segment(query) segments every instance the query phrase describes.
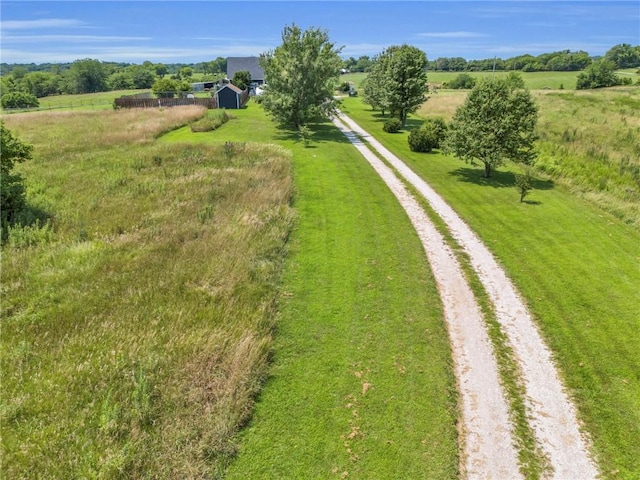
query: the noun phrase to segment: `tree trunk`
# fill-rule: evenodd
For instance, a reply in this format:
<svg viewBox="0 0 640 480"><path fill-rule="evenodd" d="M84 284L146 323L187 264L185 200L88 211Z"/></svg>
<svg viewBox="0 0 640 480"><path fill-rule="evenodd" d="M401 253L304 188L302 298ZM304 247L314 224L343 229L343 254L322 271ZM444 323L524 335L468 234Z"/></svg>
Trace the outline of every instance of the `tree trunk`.
<svg viewBox="0 0 640 480"><path fill-rule="evenodd" d="M491 175L491 167L490 163L486 162L484 162L485 170L484 174L484 178L489 178Z"/></svg>

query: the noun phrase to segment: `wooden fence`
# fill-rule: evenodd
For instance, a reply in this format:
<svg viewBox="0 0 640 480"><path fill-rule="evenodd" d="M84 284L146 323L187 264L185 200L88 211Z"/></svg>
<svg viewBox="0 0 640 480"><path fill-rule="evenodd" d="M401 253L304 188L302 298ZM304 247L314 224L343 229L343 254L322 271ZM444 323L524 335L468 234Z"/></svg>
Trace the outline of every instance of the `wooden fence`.
<svg viewBox="0 0 640 480"><path fill-rule="evenodd" d="M197 98L137 98L126 96L124 97L116 98L114 102L115 108L147 108L170 107L176 106L199 105L203 106L209 109L216 109L218 106L216 97Z"/></svg>

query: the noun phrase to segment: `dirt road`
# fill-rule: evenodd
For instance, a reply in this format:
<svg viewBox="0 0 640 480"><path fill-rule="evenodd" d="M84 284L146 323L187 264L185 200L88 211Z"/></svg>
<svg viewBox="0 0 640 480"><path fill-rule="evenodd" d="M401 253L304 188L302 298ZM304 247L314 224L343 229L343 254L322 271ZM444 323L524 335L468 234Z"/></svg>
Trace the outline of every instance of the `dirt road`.
<svg viewBox="0 0 640 480"><path fill-rule="evenodd" d="M398 158L349 118L342 114L333 121L378 173L404 207L422 242L439 288L451 342L461 404L461 470L466 478L497 479L523 478L518 469L517 455L507 403L499 380L498 367L480 309L455 256L424 211L393 170L420 193L443 220L452 236L467 254L493 305L498 320L518 363L526 393L525 403L529 422L539 447L550 467L549 478L566 479L591 479L597 477L597 468L589 453L588 440L579 428L575 408L566 393L551 356L529 312L513 285L488 249L444 200ZM366 145L370 145L379 155L374 154Z"/></svg>

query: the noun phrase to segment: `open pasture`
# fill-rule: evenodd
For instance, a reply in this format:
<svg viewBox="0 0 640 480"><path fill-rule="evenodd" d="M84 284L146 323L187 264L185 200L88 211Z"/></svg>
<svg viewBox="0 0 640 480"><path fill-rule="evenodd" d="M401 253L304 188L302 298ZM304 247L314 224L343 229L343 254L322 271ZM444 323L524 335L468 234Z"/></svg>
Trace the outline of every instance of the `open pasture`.
<svg viewBox="0 0 640 480"><path fill-rule="evenodd" d="M296 133L276 128L257 105L251 104L214 132L195 133L186 125L206 114L198 109L36 113L4 116L8 127L37 148L34 160L18 166L27 181L30 204L50 223L14 231L3 250L2 421L2 470L16 478L31 478L33 471L59 477L74 471L80 476L153 475L172 479L205 472L245 479L267 471L274 475L369 477L372 470L390 478L410 471L421 477L453 478L457 477L456 397L439 298L415 233L389 193L339 133L327 124L314 124L312 148L304 148ZM381 131L382 119L352 97L343 101L349 114L404 159L455 207L500 259L535 314L592 437L605 479L634 478L639 472L640 381L637 377L640 235L626 213L612 212L586 182L581 198L569 175L539 174L527 203L519 204L513 182L514 166L500 167L491 181L482 180L480 170L439 154L418 154L408 151L405 132L393 135ZM618 121L598 142L620 141L622 159L630 143L613 135L616 128L637 126L636 89L613 89L595 92L535 91L547 133L540 146L559 144L574 108L588 119L603 115L608 122L591 122L578 141ZM465 93L440 91L408 125L415 128L428 115L449 117ZM251 417L256 392L262 391ZM252 418L239 438L236 432Z"/></svg>

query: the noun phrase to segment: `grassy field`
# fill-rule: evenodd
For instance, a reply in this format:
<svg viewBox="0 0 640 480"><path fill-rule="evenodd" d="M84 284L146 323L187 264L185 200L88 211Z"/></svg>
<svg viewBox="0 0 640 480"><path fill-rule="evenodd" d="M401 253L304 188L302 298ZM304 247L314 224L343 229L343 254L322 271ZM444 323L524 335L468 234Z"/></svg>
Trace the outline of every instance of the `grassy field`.
<svg viewBox="0 0 640 480"><path fill-rule="evenodd" d="M253 399L266 376L275 319L277 292L288 236L292 227L290 153L275 146L224 144L201 146L156 143L155 136L202 116L205 111L189 107L164 110L13 114L5 119L7 126L36 147L34 160L21 165L32 207L49 216L48 224L12 230L2 252L2 466L3 478L201 478L221 470L235 451L234 434L251 414Z"/></svg>
<svg viewBox="0 0 640 480"><path fill-rule="evenodd" d="M521 75L528 89L533 90L557 90L561 89L570 90L575 90L577 77L580 72L516 72ZM451 82L461 73L466 73L477 79L484 77L493 75L501 77L506 76L509 72L502 71L492 72L454 72L428 71L428 83L433 84L440 85L445 82ZM366 73L341 74L340 81L351 81L358 87L367 75ZM619 76L631 77L634 83L640 80L640 75L636 74L636 69L628 69L617 72Z"/></svg>
<svg viewBox="0 0 640 480"><path fill-rule="evenodd" d="M608 89L567 92L559 91L532 91L534 99L539 108L539 118L537 132L539 138L537 145L539 155L535 165L539 173L546 175L626 222L640 229L640 87L617 87ZM467 93L459 91L443 91L430 97L416 114L421 117L442 117L449 120L464 101Z"/></svg>
<svg viewBox="0 0 640 480"><path fill-rule="evenodd" d="M581 417L591 432L605 478L637 478L640 473L640 382L637 360L640 356L640 339L635 333L640 326L640 232L587 200L576 196L561 184L545 178L538 178L528 203L519 203L513 177L514 167L503 167L489 180L483 179L481 169L439 154L418 154L409 151L406 139L407 133L387 134L382 131L382 119L357 99L344 99L344 107L348 114L400 156L451 203L499 258L526 299L554 353L572 395L577 401ZM420 119L414 116L410 121L411 126L419 125Z"/></svg>
<svg viewBox="0 0 640 480"><path fill-rule="evenodd" d="M185 125L204 115L202 110L97 111L30 113L4 116L7 126L35 146L35 159L18 167L26 178L33 215L50 223L12 231L2 251L1 415L3 472L7 477L196 478L225 474L230 478L457 478L456 394L438 296L418 240L402 210L358 154L330 124L315 124L312 148L304 148L295 133L276 128L253 102L214 132L194 133ZM596 191L587 183L572 183L556 171L554 180L540 174L527 203L519 204L510 165L485 182L479 169L439 154L410 153L405 132L393 135L382 132L380 119L353 97L343 101L347 112L401 156L455 207L498 256L535 313L594 441L605 479L636 478L640 475L640 379L638 375L640 307L640 231L600 199L616 182ZM637 117L635 90L615 89L596 92L535 92L546 134L539 145L561 145L569 156L588 148L590 135L606 145L610 163L622 162L628 146L633 156ZM465 94L444 92L430 98L420 116L450 115ZM571 118L577 129L572 143L561 140ZM414 116L409 126L418 126L422 117ZM597 115L608 121L590 122Z"/></svg>
<svg viewBox="0 0 640 480"><path fill-rule="evenodd" d="M241 454L228 473L228 478L333 478L348 474L350 478L425 478L455 478L457 469L456 406L446 333L441 318L440 303L419 242L408 221L389 192L346 140L329 124L316 125L313 148L304 149L289 132L275 129L253 105L212 135L200 136L183 127L162 137L162 141L239 141L249 130L253 140L286 142L292 148L296 191L295 206L300 220L292 236L293 255L283 283L286 297L278 324L271 377L260 397L254 418L243 435Z"/></svg>
<svg viewBox="0 0 640 480"><path fill-rule="evenodd" d="M28 109L29 112L40 111L101 110L106 110L113 109L113 104L115 99L124 95L130 95L150 92L150 89L142 89L124 90L112 91L88 94L80 94L72 95L68 94L62 95L56 95L39 98L39 107L32 109ZM210 95L210 92L199 92L194 95L201 97ZM3 112L4 113L20 113L25 112L18 109L17 111Z"/></svg>
<svg viewBox="0 0 640 480"><path fill-rule="evenodd" d="M392 477L408 472L415 477L455 478L457 470L456 394L438 296L416 234L388 191L330 124L315 125L313 146L305 149L292 132L276 129L257 105L252 104L214 132L194 133L185 124L202 115L202 111L181 109L20 114L5 117L7 126L35 146L35 160L20 165L33 209L50 218L50 226L13 230L2 252L3 289L2 376L2 472L10 478L198 478L219 476L242 445L230 476L249 478L270 470L274 476L333 477L348 472L351 478ZM268 376L253 419L238 444L237 429L248 421L254 396ZM292 199L298 218L293 224Z"/></svg>

